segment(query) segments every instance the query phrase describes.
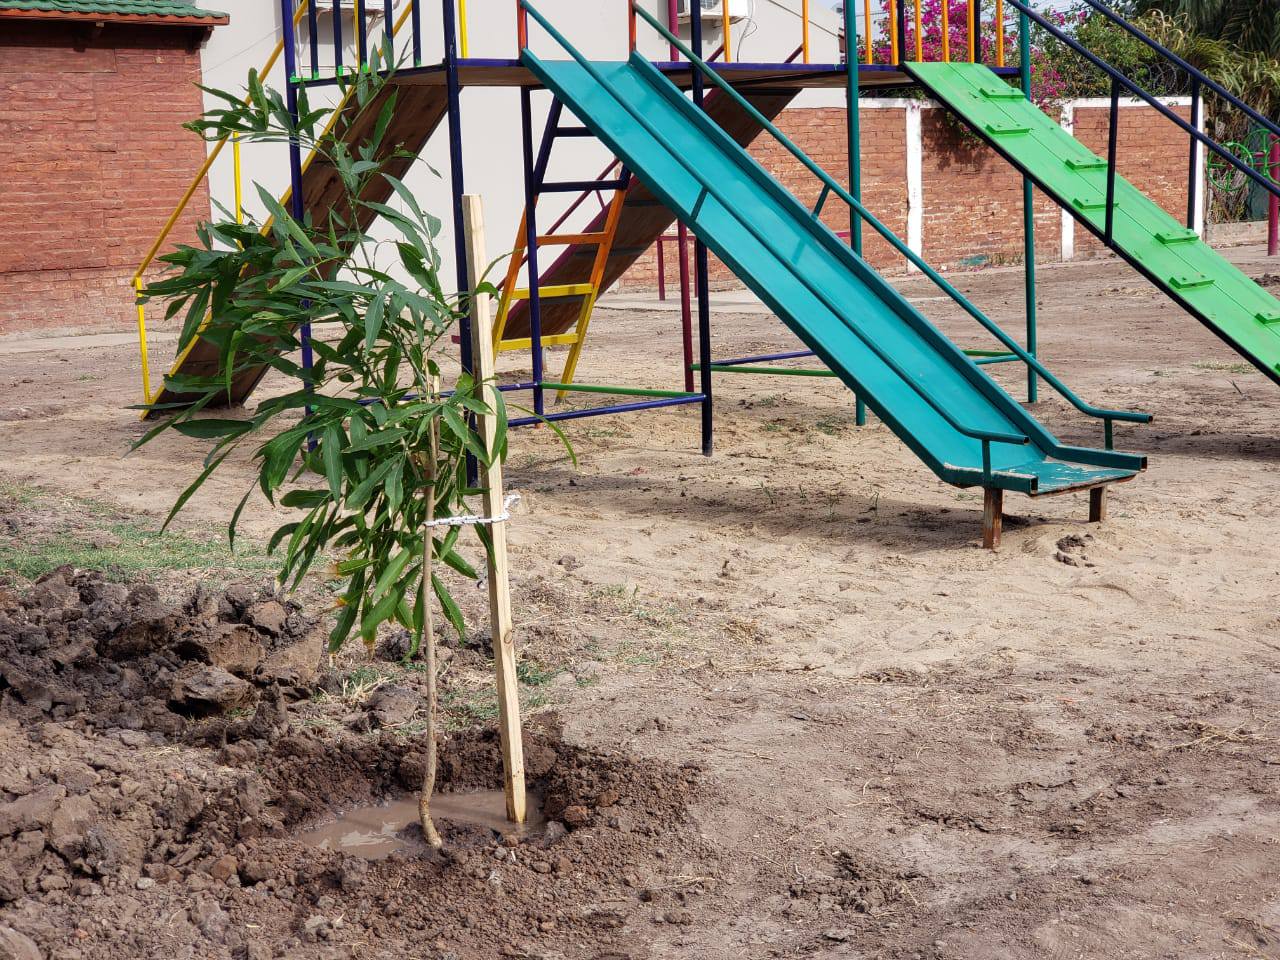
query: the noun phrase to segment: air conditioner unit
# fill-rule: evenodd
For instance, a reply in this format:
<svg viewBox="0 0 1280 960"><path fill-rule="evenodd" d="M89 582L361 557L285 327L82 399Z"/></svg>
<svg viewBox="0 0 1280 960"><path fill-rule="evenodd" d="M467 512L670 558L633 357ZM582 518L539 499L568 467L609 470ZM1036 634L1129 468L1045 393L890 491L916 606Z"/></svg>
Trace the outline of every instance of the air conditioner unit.
<svg viewBox="0 0 1280 960"><path fill-rule="evenodd" d="M688 21L692 16L693 7L699 7L702 19L707 20L722 20L724 13L724 8L727 3L730 20L740 20L748 18L750 14L750 0L677 0L678 17L682 21Z"/></svg>

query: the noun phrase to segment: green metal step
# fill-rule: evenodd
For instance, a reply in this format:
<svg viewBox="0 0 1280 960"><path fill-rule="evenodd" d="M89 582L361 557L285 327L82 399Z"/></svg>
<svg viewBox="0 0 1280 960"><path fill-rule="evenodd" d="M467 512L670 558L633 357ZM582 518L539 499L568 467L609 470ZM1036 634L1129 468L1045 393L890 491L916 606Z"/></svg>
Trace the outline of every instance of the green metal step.
<svg viewBox="0 0 1280 960"><path fill-rule="evenodd" d="M1280 302L1125 179L1116 176L1112 232L1113 246L1122 256L1265 373L1280 383ZM1106 215L1107 165L1046 114L980 63L909 63L906 70L1037 185L1100 237L1105 233ZM1018 95L992 95L997 83Z"/></svg>

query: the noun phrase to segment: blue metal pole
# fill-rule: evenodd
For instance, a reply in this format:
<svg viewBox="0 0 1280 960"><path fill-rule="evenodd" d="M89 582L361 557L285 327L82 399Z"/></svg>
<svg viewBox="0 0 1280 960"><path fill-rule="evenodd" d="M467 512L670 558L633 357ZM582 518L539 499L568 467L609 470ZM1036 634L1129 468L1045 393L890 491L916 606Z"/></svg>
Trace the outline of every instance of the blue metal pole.
<svg viewBox="0 0 1280 960"><path fill-rule="evenodd" d="M1037 356L1038 341L1036 291L1036 263L1033 184L1029 177L1023 176L1025 300L1027 352L1033 357ZM1022 91L1029 101L1032 97L1031 71L1030 20L1024 12L1019 12L1019 40L1020 72ZM1027 391L1028 403L1036 403L1038 399L1038 377L1033 367L1028 366L1027 377Z"/></svg>
<svg viewBox="0 0 1280 960"><path fill-rule="evenodd" d="M701 413L701 435L703 456L712 456L714 443L714 410L712 388L708 251L704 241L695 237L695 280L698 305L700 388L703 398ZM692 48L699 57L703 56L703 28L700 5L694 5L694 12L690 19ZM700 70L693 66L691 70L694 101L701 109L704 105L704 78Z"/></svg>
<svg viewBox="0 0 1280 960"><path fill-rule="evenodd" d="M411 23L413 58L415 67L422 66L422 44L421 29L420 0L411 0Z"/></svg>
<svg viewBox="0 0 1280 960"><path fill-rule="evenodd" d="M537 175L533 144L531 93L528 87L521 86L522 147L524 172L526 245L529 295L528 301L532 378L534 383L533 398L535 415L544 415L544 392L542 384L544 379L536 213L538 186L536 182Z"/></svg>
<svg viewBox="0 0 1280 960"><path fill-rule="evenodd" d="M343 45L341 0L333 0L332 27L335 56L335 76L342 77L343 73Z"/></svg>
<svg viewBox="0 0 1280 960"><path fill-rule="evenodd" d="M311 79L319 79L318 23L317 6L320 0L312 0L308 4L308 26L310 51Z"/></svg>
<svg viewBox="0 0 1280 960"><path fill-rule="evenodd" d="M462 199L465 187L458 67L456 21L453 2L445 2L442 6L447 97L450 168L456 279L458 294L466 294L472 287L467 267L465 230ZM464 371L470 372L473 366L469 318L464 315L459 320L461 365Z"/></svg>
<svg viewBox="0 0 1280 960"><path fill-rule="evenodd" d="M862 198L861 189L859 74L859 60L857 54L856 14L853 0L845 0L843 9L844 15L847 112L847 152L851 194L860 202ZM850 241L855 254L861 257L863 253L862 220L855 206L850 205ZM855 422L858 427L866 424L866 408L861 398L855 392ZM906 41L900 33L900 45ZM869 24L866 33L870 37Z"/></svg>
<svg viewBox="0 0 1280 960"><path fill-rule="evenodd" d="M294 29L294 0L280 0L282 16L282 41L285 63L285 79L287 108L295 129L299 118L297 87L297 62L296 39ZM296 133L289 138L289 157L291 192L290 197L291 214L300 224L305 218L303 190L301 146ZM301 347L304 378L308 389L312 387L310 375L314 360L311 342L311 323L304 323L301 328Z"/></svg>

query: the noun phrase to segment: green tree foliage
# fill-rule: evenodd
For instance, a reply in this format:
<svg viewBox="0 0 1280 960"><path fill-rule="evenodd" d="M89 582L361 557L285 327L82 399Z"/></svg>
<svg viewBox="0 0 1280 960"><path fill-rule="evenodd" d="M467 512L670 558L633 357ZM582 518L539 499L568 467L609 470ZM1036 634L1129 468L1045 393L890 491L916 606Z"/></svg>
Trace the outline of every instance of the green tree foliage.
<svg viewBox="0 0 1280 960"><path fill-rule="evenodd" d="M242 510L254 492L295 514L271 537L270 550L278 553L280 582L294 588L319 560L338 555L332 574L345 582L329 647L335 651L354 633L370 645L382 623L398 622L420 642L432 592L459 633L464 629L460 610L439 576L423 584L425 543L442 564L472 579L477 575L459 550L460 528L426 528L430 489L436 518L467 513L466 455L484 464L506 455L506 415L498 392L486 392L463 373L445 396L436 390L448 337L467 310L472 295L447 295L440 282L436 238L441 225L386 168L406 154L385 141L396 98L376 72L359 74L342 92L351 96L346 125L372 131L361 143L345 143L324 125L329 109L312 109L300 90L300 118L295 124L282 97L251 74L247 97L210 89L222 104L188 126L210 140L236 133L245 143L296 141L337 171L342 191L322 220L297 219L262 186L256 190L270 216L266 223L237 224L230 215L198 226L198 242L166 255L167 275L146 287L145 296L166 303L168 317L183 316L182 345L198 335L220 350L215 373L170 377L169 390L197 399L191 406L172 411L139 441L139 446L170 430L208 444L204 468L177 500L166 525L226 460L249 445L258 475L229 521L232 543ZM288 377L294 388L264 400L244 419L209 417L205 409L225 395L234 379L263 365ZM487 450L473 426L475 414L497 417L498 441ZM304 324L311 328L315 362L307 371L296 360ZM376 218L394 228L395 240L379 243L367 230ZM396 207L369 200L380 179L400 201ZM375 124L362 123L350 113L377 113ZM380 251L395 264L377 263Z"/></svg>

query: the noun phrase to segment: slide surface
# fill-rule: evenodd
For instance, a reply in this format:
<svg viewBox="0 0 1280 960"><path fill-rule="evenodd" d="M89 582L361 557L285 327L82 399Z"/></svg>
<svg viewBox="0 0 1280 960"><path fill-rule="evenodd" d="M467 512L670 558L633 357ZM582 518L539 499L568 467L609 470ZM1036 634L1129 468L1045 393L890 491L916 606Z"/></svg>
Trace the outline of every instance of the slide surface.
<svg viewBox="0 0 1280 960"><path fill-rule="evenodd" d="M1280 302L1125 179L1116 176L1113 246L1126 260L1272 379L1280 383ZM1107 160L1095 155L1024 96L980 63L909 63L905 69L994 148L1099 237L1105 234L1107 178Z"/></svg>
<svg viewBox="0 0 1280 960"><path fill-rule="evenodd" d="M1048 494L1129 479L1146 464L1141 456L1064 446L788 192L669 81L638 54L629 61L592 64L600 79L577 61L546 61L526 52L528 66L564 103L838 375L941 479L959 486L985 485L1032 494ZM991 476L983 475L983 442L965 432L983 431L1026 438L1026 443L1003 441L990 443Z"/></svg>

